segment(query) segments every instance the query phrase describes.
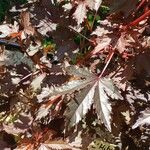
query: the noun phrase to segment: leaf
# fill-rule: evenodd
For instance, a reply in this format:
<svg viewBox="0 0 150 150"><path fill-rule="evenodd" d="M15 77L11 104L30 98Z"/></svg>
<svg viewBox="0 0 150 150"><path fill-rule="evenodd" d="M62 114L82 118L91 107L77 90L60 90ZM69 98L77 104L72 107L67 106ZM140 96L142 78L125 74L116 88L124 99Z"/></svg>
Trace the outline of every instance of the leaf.
<svg viewBox="0 0 150 150"><path fill-rule="evenodd" d="M36 26L37 30L40 34L45 35L50 31L52 31L56 30L57 24L50 22L46 21L48 20L43 19L41 20L40 20L39 24Z"/></svg>
<svg viewBox="0 0 150 150"><path fill-rule="evenodd" d="M48 87L43 87L41 92L38 96L37 94L37 97L39 103L43 101L43 99L48 97L49 95L50 88L47 86Z"/></svg>
<svg viewBox="0 0 150 150"><path fill-rule="evenodd" d="M19 28L18 23L16 22L14 22L14 25L10 24L4 24L0 25L0 38L3 38L9 36L10 34L16 32L14 33L18 32Z"/></svg>
<svg viewBox="0 0 150 150"><path fill-rule="evenodd" d="M130 52L132 48L134 48L136 43L138 46L138 41L136 41L136 37L140 36L138 35L140 34L136 31L124 31L120 34L116 33L120 31L116 30L115 29L120 28L115 25L115 24L108 21L109 20L105 20L100 22L100 26L97 27L95 31L93 31L91 35L95 35L98 37L95 39L97 44L93 51L92 50L92 54L95 54L108 47L108 46L112 46L115 49L119 51L119 53L124 53L122 52L126 51Z"/></svg>
<svg viewBox="0 0 150 150"><path fill-rule="evenodd" d="M75 150L79 150L81 149L75 148L66 143L61 142L63 143L59 143L57 140L56 142L52 142L47 144L41 144L40 148L37 150L54 150L52 149L57 150L55 149L60 150L64 150L68 149Z"/></svg>
<svg viewBox="0 0 150 150"><path fill-rule="evenodd" d="M24 32L29 35L34 35L35 31L34 27L32 27L30 20L30 13L25 11L21 12L21 16L20 14L21 19L21 23L24 28Z"/></svg>
<svg viewBox="0 0 150 150"><path fill-rule="evenodd" d="M83 69L77 69L78 67L71 66L66 69L66 72L70 73L71 75L74 74L75 74L75 77L78 73L78 76L76 77L81 77L83 73L84 80L82 79L77 78L76 80L72 80L58 87L56 86L47 87L43 87L42 90L41 94L37 95L38 100L41 101L42 101L42 99L56 95L63 95L74 92L75 91L79 89L81 89L88 85L95 79L95 75L90 72L86 71L88 70ZM81 71L82 70L82 73Z"/></svg>
<svg viewBox="0 0 150 150"><path fill-rule="evenodd" d="M41 83L46 76L46 74L44 73L38 76L34 79L33 80L31 83L31 86L35 92L36 90L41 88Z"/></svg>
<svg viewBox="0 0 150 150"><path fill-rule="evenodd" d="M93 51L92 50L92 54L95 54L106 48L111 44L112 39L113 38L109 36L111 35L113 31L112 27L113 25L107 20L102 21L100 22L100 26L97 27L95 31L93 31L91 35L95 35L98 37L95 39L97 44Z"/></svg>
<svg viewBox="0 0 150 150"><path fill-rule="evenodd" d="M118 39L116 43L115 48L121 53L125 52L123 51L128 51L128 47L131 47L131 43L135 43L134 39L133 38L130 34L131 33L122 33L120 37Z"/></svg>
<svg viewBox="0 0 150 150"><path fill-rule="evenodd" d="M82 144L82 139L83 141L82 136L82 131L79 131L76 136L74 140L68 141L70 146L78 148L80 150L81 149L83 145ZM75 134L76 134L76 133L75 132Z"/></svg>
<svg viewBox="0 0 150 150"><path fill-rule="evenodd" d="M91 143L90 144L88 147L88 150L95 150L106 149L110 150L108 149L112 150L116 150L115 149L117 146L116 145L101 141L100 139L96 139Z"/></svg>
<svg viewBox="0 0 150 150"><path fill-rule="evenodd" d="M113 81L111 79L107 78L99 78L95 75L83 68L79 68L75 66L70 66L70 67L66 69L66 70L76 77L78 77L76 80L76 78L66 83L61 86L57 87L54 86L49 88L50 89L47 88L48 91L44 92L44 91L39 95L37 96L38 100L39 98L42 99L46 97L50 97L60 95L70 94L81 89L85 88L89 85L91 85L91 89L87 92L85 97L82 100L79 106L73 115L70 120L70 126L72 126L78 123L84 116L90 108L93 102L95 102L97 114L98 116L102 121L108 129L110 131L111 131L110 118L111 111L111 107L109 101L109 96L113 99L122 99L122 97L113 83ZM93 96L97 94L99 95L95 96ZM83 74L83 79L82 77ZM81 79L78 78L80 77Z"/></svg>
<svg viewBox="0 0 150 150"><path fill-rule="evenodd" d="M41 47L41 43L39 42L35 43L37 44L33 43L35 44L30 44L26 51L27 51L28 55L31 56L35 57L36 54L38 54L38 52Z"/></svg>
<svg viewBox="0 0 150 150"><path fill-rule="evenodd" d="M23 63L27 65L31 68L33 69L34 67L33 62L26 56L24 56L24 54L18 51L14 51L6 50L1 54L0 53L1 60L0 58L0 63L2 63L7 66L18 65L22 64Z"/></svg>
<svg viewBox="0 0 150 150"><path fill-rule="evenodd" d="M80 68L77 66L70 65L72 66L68 66L66 69L66 72L71 75L73 75L77 77L86 78L95 78L95 75L92 73L86 68Z"/></svg>
<svg viewBox="0 0 150 150"><path fill-rule="evenodd" d="M92 52L92 54L96 54L102 50L106 48L110 45L111 41L111 38L107 37L108 36L104 36L101 38L97 38L96 40L98 44L97 45Z"/></svg>
<svg viewBox="0 0 150 150"><path fill-rule="evenodd" d="M109 33L113 33L107 29L106 30L106 26L105 28L103 27L98 26L95 31L93 31L91 35L96 35L100 37L101 36L105 35Z"/></svg>
<svg viewBox="0 0 150 150"><path fill-rule="evenodd" d="M4 76L1 71L0 76L1 76L0 80L1 84L0 85L0 89L1 87L0 93L2 93L8 95L12 94L13 93L17 93L16 87L20 88L25 90L30 83L31 82L30 78L31 73L31 69L33 69L34 71L35 66L34 66L32 61L21 53L22 52L16 51L4 50L0 55L1 60L0 61L0 65L2 62L4 68L6 69L5 74Z"/></svg>
<svg viewBox="0 0 150 150"><path fill-rule="evenodd" d="M125 118L125 120L126 124L130 124L131 119L130 112L128 109L126 112L121 112L121 113Z"/></svg>
<svg viewBox="0 0 150 150"><path fill-rule="evenodd" d="M78 25L80 25L84 20L87 16L86 17L87 12L86 5L84 2L80 2L77 7L75 12L74 12L73 16L76 20Z"/></svg>
<svg viewBox="0 0 150 150"><path fill-rule="evenodd" d="M43 106L42 104L38 110L36 117L36 120L39 120L44 117L49 113L49 110L52 105L46 106L46 104L43 104Z"/></svg>
<svg viewBox="0 0 150 150"><path fill-rule="evenodd" d="M8 117L7 116L8 121L7 125L6 123L3 123L3 131L4 129L7 133L15 135L19 135L21 133L25 133L30 127L33 121L33 119L31 115L32 114L28 114L22 113L18 116L19 117L15 119L15 117L14 118L15 120L13 122L13 118L10 117L12 116ZM11 123L8 122L11 121ZM11 120L12 118L12 122Z"/></svg>
<svg viewBox="0 0 150 150"><path fill-rule="evenodd" d="M96 83L90 90L85 97L75 112L73 116L70 121L70 125L73 126L76 124L83 118L90 108L93 102L94 93L96 85Z"/></svg>
<svg viewBox="0 0 150 150"><path fill-rule="evenodd" d="M65 86L62 86L55 89L56 93L59 94L57 93L67 94L68 92L71 93L76 90L79 90L85 88L89 85L91 85L92 86L90 90L87 93L73 115L70 120L70 126L72 126L78 123L84 116L87 113L91 106L93 102L95 102L97 114L98 116L102 121L108 129L110 131L111 131L110 118L111 111L111 107L109 101L109 96L114 99L122 99L122 97L118 91L118 90L114 85L111 79L107 78L103 78L99 79L97 76L91 75L90 71L88 76L92 76L91 79L87 77L85 80L77 80L68 82ZM82 69L83 72L81 73L79 69L80 75L79 73L80 78L82 73L85 78L85 74L87 74L87 70L85 73ZM75 72L76 75L78 71L74 71L72 71L72 75ZM54 93L54 89L53 92L51 90L50 93Z"/></svg>
<svg viewBox="0 0 150 150"><path fill-rule="evenodd" d="M42 104L38 110L36 115L36 119L34 120L39 120L44 117L50 112L50 108L53 106L54 102L56 102L60 96L53 96L55 97L51 97L51 98L46 104ZM52 113L51 116L52 118Z"/></svg>
<svg viewBox="0 0 150 150"><path fill-rule="evenodd" d="M111 109L112 111L111 105L109 101L109 97L107 96L109 96L113 99L121 99L121 96L117 89L115 89L115 87L112 81L108 78L102 78L102 79L98 81L97 94L95 100L95 104L98 117L100 118L110 132L111 130L111 121L110 123L111 117Z"/></svg>
<svg viewBox="0 0 150 150"><path fill-rule="evenodd" d="M77 146L73 146L66 142L61 140L56 140L58 141L53 140L55 141L49 141L48 143L48 141L44 143L41 143L41 144L38 150L54 150L52 149L57 150L55 149L60 150L81 150L78 148L75 147Z"/></svg>
<svg viewBox="0 0 150 150"><path fill-rule="evenodd" d="M90 84L93 79L94 78L88 78L90 79L82 80L74 80L67 83L59 87L51 87L49 92L49 96L53 96L59 94L64 95L68 93L71 93L75 91L83 88Z"/></svg>
<svg viewBox="0 0 150 150"><path fill-rule="evenodd" d="M42 143L38 149L39 150L48 150L50 149L43 144Z"/></svg>
<svg viewBox="0 0 150 150"><path fill-rule="evenodd" d="M97 11L98 10L100 5L101 5L102 1L103 0L92 0L94 1L88 0L84 0L86 1L80 1L79 0L78 5L73 15L73 16L76 20L78 25L79 25L83 22L86 17L87 19L87 14L86 16L87 12L87 8L90 8L92 10L96 10Z"/></svg>
<svg viewBox="0 0 150 150"><path fill-rule="evenodd" d="M99 8L102 2L102 0L94 0L95 3L94 10L98 11Z"/></svg>
<svg viewBox="0 0 150 150"><path fill-rule="evenodd" d="M145 109L145 110L141 112L141 114L136 122L132 127L132 129L134 129L145 124L149 125L150 123L150 109Z"/></svg>

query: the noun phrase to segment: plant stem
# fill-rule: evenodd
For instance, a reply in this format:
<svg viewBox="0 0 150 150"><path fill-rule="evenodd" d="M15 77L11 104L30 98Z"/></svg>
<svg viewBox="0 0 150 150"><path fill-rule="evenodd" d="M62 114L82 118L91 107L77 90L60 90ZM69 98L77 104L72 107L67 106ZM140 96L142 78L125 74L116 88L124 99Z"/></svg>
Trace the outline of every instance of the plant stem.
<svg viewBox="0 0 150 150"><path fill-rule="evenodd" d="M85 36L79 32L78 32L74 29L71 27L66 27L72 30L74 32L78 34L85 39L94 45L95 45L95 42L94 41L89 39Z"/></svg>
<svg viewBox="0 0 150 150"><path fill-rule="evenodd" d="M113 48L109 55L106 59L107 59L107 61L100 75L99 76L100 79L103 75L111 60L114 54L115 50Z"/></svg>
<svg viewBox="0 0 150 150"><path fill-rule="evenodd" d="M138 6L137 9L138 10L143 6L146 0L142 0Z"/></svg>
<svg viewBox="0 0 150 150"><path fill-rule="evenodd" d="M97 10L94 16L94 18L91 26L91 30L92 32L93 28L96 18L98 11L99 10Z"/></svg>
<svg viewBox="0 0 150 150"><path fill-rule="evenodd" d="M138 18L129 24L128 26L136 26L139 22L143 20L147 17L150 16L150 10L148 10L148 11Z"/></svg>

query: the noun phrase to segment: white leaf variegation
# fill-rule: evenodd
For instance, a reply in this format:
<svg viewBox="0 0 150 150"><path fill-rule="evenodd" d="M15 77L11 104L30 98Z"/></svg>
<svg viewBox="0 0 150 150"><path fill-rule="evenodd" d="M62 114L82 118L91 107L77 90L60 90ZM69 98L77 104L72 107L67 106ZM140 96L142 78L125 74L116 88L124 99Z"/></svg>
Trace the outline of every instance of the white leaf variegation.
<svg viewBox="0 0 150 150"><path fill-rule="evenodd" d="M84 116L88 111L90 108L93 102L94 92L96 87L96 83L90 90L85 97L82 102L79 106L71 119L70 124L72 126L78 123Z"/></svg>
<svg viewBox="0 0 150 150"><path fill-rule="evenodd" d="M75 112L72 118L71 119L70 125L72 126L78 123L84 116L87 113L91 106L93 102L93 100L95 101L95 105L97 113L98 116L105 125L110 132L111 130L111 109L112 111L111 105L109 101L109 96L114 99L122 99L122 97L115 86L114 85L111 79L107 78L102 78L95 82L94 84L85 97Z"/></svg>
<svg viewBox="0 0 150 150"><path fill-rule="evenodd" d="M94 81L96 76L92 73L86 69L82 68L79 68L75 66L70 66L66 68L67 73L71 75L74 75L76 77L85 78L84 80L82 79L72 80L61 86L57 87L53 86L49 88L50 87L46 87L42 88L42 90L41 94L37 95L37 98L40 103L44 98L49 97L60 94L60 95L64 95L68 93L71 93L77 90L79 90L85 87L90 84Z"/></svg>
<svg viewBox="0 0 150 150"><path fill-rule="evenodd" d="M108 95L113 99L119 99L117 98L122 99L122 97L118 90L118 88L114 85L113 80L112 80L109 78L103 78L99 81L101 82L99 83L103 88Z"/></svg>
<svg viewBox="0 0 150 150"><path fill-rule="evenodd" d="M54 101L60 96L53 96L53 98L52 96L50 100L49 98L49 100L46 104L42 104L38 110L36 115L36 119L34 120L39 120L46 116L47 114L48 116L48 114L51 110L52 105L53 107L53 101ZM52 117L49 117L49 121L51 118Z"/></svg>
<svg viewBox="0 0 150 150"><path fill-rule="evenodd" d="M49 95L50 88L47 86L48 87L44 87L43 86L42 91L38 96L37 94L37 97L39 103L43 101L43 99L48 97Z"/></svg>
<svg viewBox="0 0 150 150"><path fill-rule="evenodd" d="M49 150L53 149L62 150L68 149L75 150L81 150L77 148L75 148L66 143L60 143L56 141L56 142L57 143L53 142L47 144L43 144L45 143L41 144L41 145L38 150Z"/></svg>
<svg viewBox="0 0 150 150"><path fill-rule="evenodd" d="M103 49L107 48L110 44L111 43L111 39L109 37L105 36L101 37L103 38L97 38L96 41L98 44L97 45L92 52L92 54L95 54L99 52Z"/></svg>
<svg viewBox="0 0 150 150"><path fill-rule="evenodd" d="M78 25L80 25L84 20L87 16L86 13L87 15L88 8L92 10L98 11L99 8L102 2L102 0L86 0L84 1L80 1L79 0L78 5L73 15L73 16L76 20Z"/></svg>
<svg viewBox="0 0 150 150"><path fill-rule="evenodd" d="M132 129L134 129L140 126L145 124L149 125L150 123L150 109L145 109L147 110L142 111L140 116L136 122L132 127Z"/></svg>
<svg viewBox="0 0 150 150"><path fill-rule="evenodd" d="M1 35L0 33L0 38L4 38L8 36L12 33L17 33L19 29L19 26L17 22L14 22L14 25L10 24L4 24L0 25L0 31Z"/></svg>
<svg viewBox="0 0 150 150"><path fill-rule="evenodd" d="M95 78L95 75L92 73L86 68L80 68L76 66L70 66L66 68L67 73L71 75L73 75L77 77L86 78Z"/></svg>
<svg viewBox="0 0 150 150"><path fill-rule="evenodd" d="M102 0L94 0L95 4L93 9L97 11L98 11L99 8L102 2Z"/></svg>
<svg viewBox="0 0 150 150"><path fill-rule="evenodd" d="M43 104L44 105L39 106L41 107L39 108L36 116L36 120L39 120L44 117L49 113L49 108L50 110L51 105L47 106Z"/></svg>
<svg viewBox="0 0 150 150"><path fill-rule="evenodd" d="M103 36L107 34L112 33L107 29L106 29L103 27L97 27L95 31L93 31L91 35L97 35L99 37Z"/></svg>
<svg viewBox="0 0 150 150"><path fill-rule="evenodd" d="M73 15L76 20L78 25L79 25L83 22L86 17L87 12L86 5L84 2L80 2L79 5L78 5L76 10Z"/></svg>
<svg viewBox="0 0 150 150"><path fill-rule="evenodd" d="M38 149L39 150L49 150L49 148L48 148L43 144L42 143Z"/></svg>
<svg viewBox="0 0 150 150"><path fill-rule="evenodd" d="M50 90L50 96L52 96L56 94L56 95L59 94L64 95L68 93L71 93L79 89L81 89L88 85L91 80L75 80L68 82L68 83L63 85L63 86L55 88L56 87L52 87Z"/></svg>
<svg viewBox="0 0 150 150"><path fill-rule="evenodd" d="M110 123L111 117L111 112L112 110L111 105L109 101L109 97L107 96L109 96L114 99L122 99L121 95L120 94L116 88L115 87L112 81L108 78L103 78L98 81L98 86L95 92L97 92L95 97L95 104L98 117L100 118L110 132L111 130L111 121Z"/></svg>
<svg viewBox="0 0 150 150"><path fill-rule="evenodd" d="M31 83L31 85L34 91L36 91L36 90L41 88L41 83L46 76L47 75L43 73L43 74L40 75L35 78Z"/></svg>
<svg viewBox="0 0 150 150"><path fill-rule="evenodd" d="M95 79L91 78L90 79L84 80L73 80L61 86L57 87L53 86L49 88L50 87L44 88L46 87L42 88L42 90L41 94L37 95L37 98L39 102L43 101L41 100L48 97L51 97L55 95L64 95L69 93L73 93L75 91L83 88L90 84L92 80L93 81Z"/></svg>

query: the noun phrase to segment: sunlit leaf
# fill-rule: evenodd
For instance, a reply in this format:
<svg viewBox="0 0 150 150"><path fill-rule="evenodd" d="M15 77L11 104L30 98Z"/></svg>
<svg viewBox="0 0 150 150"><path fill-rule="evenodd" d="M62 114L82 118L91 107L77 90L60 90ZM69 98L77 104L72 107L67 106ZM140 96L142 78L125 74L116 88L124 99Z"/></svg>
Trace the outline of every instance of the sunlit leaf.
<svg viewBox="0 0 150 150"><path fill-rule="evenodd" d="M115 149L117 146L116 145L101 141L100 139L96 139L91 143L90 144L88 147L88 150L95 150L106 149L115 150Z"/></svg>
<svg viewBox="0 0 150 150"><path fill-rule="evenodd" d="M134 125L131 127L134 129L140 126L145 124L148 125L150 124L150 109L147 109L143 111L142 110L141 114Z"/></svg>
<svg viewBox="0 0 150 150"><path fill-rule="evenodd" d="M34 90L35 92L36 90L41 88L41 83L45 77L47 75L43 73L43 74L40 75L35 78L31 83L31 85Z"/></svg>
<svg viewBox="0 0 150 150"><path fill-rule="evenodd" d="M84 0L86 1L79 1L79 2L75 11L73 15L76 20L78 25L79 25L83 22L86 17L87 19L87 13L88 9L86 8L90 8L92 10L96 10L97 11L98 10L100 5L101 5L102 1L103 0L92 0L94 1L88 0Z"/></svg>

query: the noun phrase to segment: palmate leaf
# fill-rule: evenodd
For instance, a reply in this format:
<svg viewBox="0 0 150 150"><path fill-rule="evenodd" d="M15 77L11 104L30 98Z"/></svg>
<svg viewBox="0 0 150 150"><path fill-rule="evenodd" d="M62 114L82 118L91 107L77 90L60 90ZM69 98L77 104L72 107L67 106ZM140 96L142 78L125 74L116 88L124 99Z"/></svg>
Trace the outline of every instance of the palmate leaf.
<svg viewBox="0 0 150 150"><path fill-rule="evenodd" d="M70 125L72 126L78 123L84 116L87 113L91 106L93 102L96 108L97 114L98 116L105 125L110 132L111 130L111 121L110 123L111 118L110 113L111 115L111 105L109 101L109 96L114 99L122 99L121 95L120 94L114 85L111 79L107 78L100 78L102 79L97 79L97 81L96 82L92 82L94 83L93 85L81 103L75 112L72 118L71 119Z"/></svg>
<svg viewBox="0 0 150 150"><path fill-rule="evenodd" d="M75 91L77 91L87 87L90 85L91 86L90 90L86 93L86 96L82 99L80 104L79 106L73 115L70 120L70 126L72 126L76 124L83 118L90 108L93 103L96 105L96 109L98 117L99 117L108 129L110 132L111 130L110 116L111 112L111 105L109 102L109 97L111 97L113 99L122 99L121 95L120 94L110 78L100 78L90 72L88 73L89 72L85 69L78 68L73 66L70 67L72 67L71 72L72 70L71 74L75 74L75 77L81 77L81 79L75 78L74 80L70 81L63 85L58 87L54 87L50 88L48 93L47 96L61 95L70 94L74 92ZM43 90L41 94L45 92ZM82 75L83 73L83 77L82 79Z"/></svg>
<svg viewBox="0 0 150 150"><path fill-rule="evenodd" d="M107 47L111 46L115 49L121 54L125 51L129 51L130 53L131 47L132 49L135 45L135 44L139 45L136 42L135 37L138 37L140 34L136 31L130 31L120 32L122 33L118 35L116 31L113 30L116 28L116 24L114 24L108 21L109 20L103 20L105 21L101 21L100 26L97 27L96 30L91 33L91 35L97 36L96 41L97 44L95 48L93 49L92 54L97 54L95 53L103 52L103 50L109 48ZM117 27L118 29L121 27Z"/></svg>

